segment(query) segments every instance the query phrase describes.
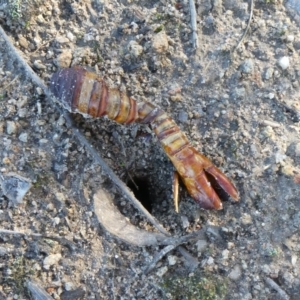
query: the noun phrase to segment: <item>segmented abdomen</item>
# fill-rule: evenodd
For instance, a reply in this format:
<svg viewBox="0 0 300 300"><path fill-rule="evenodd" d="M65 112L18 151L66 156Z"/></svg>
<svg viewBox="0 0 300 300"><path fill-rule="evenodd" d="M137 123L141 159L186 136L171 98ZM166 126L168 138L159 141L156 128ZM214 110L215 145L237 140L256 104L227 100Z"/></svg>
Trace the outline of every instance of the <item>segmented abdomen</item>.
<svg viewBox="0 0 300 300"><path fill-rule="evenodd" d="M187 147L189 143L185 135L171 118L161 109L148 102L137 103L133 98L127 96L126 94L115 88L109 88L103 79L99 77L95 74L87 71L80 67L72 67L74 68L63 69L53 75L50 84L50 89L57 99L60 99L66 108L74 112L78 112L83 114L87 114L93 117L99 117L107 115L111 119L122 124L127 124L135 122L146 124L150 124L161 143L166 153L171 159L177 154Z"/></svg>

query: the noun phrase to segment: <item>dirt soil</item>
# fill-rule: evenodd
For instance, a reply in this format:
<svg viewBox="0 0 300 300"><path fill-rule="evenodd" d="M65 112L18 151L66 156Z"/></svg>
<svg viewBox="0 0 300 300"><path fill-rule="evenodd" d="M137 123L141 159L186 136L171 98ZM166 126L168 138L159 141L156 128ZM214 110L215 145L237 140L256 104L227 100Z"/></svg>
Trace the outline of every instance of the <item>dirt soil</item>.
<svg viewBox="0 0 300 300"><path fill-rule="evenodd" d="M2 185L0 196L0 299L219 299L243 300L300 299L300 125L300 23L285 1L255 1L252 21L247 35L237 48L248 23L251 1L196 1L199 49L193 49L188 1L83 0L15 1L0 1L0 24L19 53L47 85L53 73L61 68L80 65L104 77L113 85L124 89L138 101L149 101L163 108L175 120L197 149L208 157L231 178L239 190L240 202L224 201L222 211L202 211L182 187L178 215L174 210L172 195L172 179L173 167L150 128L136 124L123 126L106 119L87 119L78 114L73 115L74 122L93 147L120 178L128 184L133 177L145 191L139 199L171 235L179 237L205 227L205 236L182 245L194 260L194 268L187 264L187 258L176 248L162 257L150 272L144 273L152 260L164 247L160 245L141 247L130 245L111 234L100 225L94 210L94 193L104 188L112 197L117 208L133 225L150 232L158 231L124 196L76 137L57 107L26 74L0 35L0 174ZM5 183L18 186L19 194L9 194ZM42 298L36 296L37 287L46 292ZM31 184L29 190L23 199L20 192Z"/></svg>

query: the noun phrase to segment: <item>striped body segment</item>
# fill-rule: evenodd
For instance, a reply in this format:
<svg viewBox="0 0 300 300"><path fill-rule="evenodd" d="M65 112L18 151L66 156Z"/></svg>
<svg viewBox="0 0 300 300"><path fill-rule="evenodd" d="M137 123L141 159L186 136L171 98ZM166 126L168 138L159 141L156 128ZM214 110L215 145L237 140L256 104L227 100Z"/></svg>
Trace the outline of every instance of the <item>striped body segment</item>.
<svg viewBox="0 0 300 300"><path fill-rule="evenodd" d="M103 79L92 73L80 67L73 67L75 68L63 69L53 75L50 84L50 89L56 98L60 100L67 109L73 112L77 112L94 117L106 116L110 119L122 124L129 124L135 122L146 124L150 124L161 144L165 152L174 165L191 195L203 208L210 209L221 209L222 205L221 201L208 180L205 172L212 174L223 189L236 200L238 199L238 193L234 186L226 176L209 161L209 159L197 152L190 144L186 136L175 123L163 110L148 102L143 102L139 103L116 88L109 88Z"/></svg>

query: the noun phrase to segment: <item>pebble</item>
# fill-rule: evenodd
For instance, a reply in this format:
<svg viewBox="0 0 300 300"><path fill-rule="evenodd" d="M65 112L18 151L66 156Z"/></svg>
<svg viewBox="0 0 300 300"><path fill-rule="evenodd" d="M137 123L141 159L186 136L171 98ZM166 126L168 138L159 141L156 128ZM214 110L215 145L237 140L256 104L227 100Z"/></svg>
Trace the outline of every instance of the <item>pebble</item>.
<svg viewBox="0 0 300 300"><path fill-rule="evenodd" d="M46 66L39 60L35 60L33 64L34 67L40 70L45 70L46 68Z"/></svg>
<svg viewBox="0 0 300 300"><path fill-rule="evenodd" d="M74 284L71 282L66 282L64 285L64 287L66 291L70 291L74 289Z"/></svg>
<svg viewBox="0 0 300 300"><path fill-rule="evenodd" d="M263 131L264 136L269 138L273 139L275 138L275 134L273 129L272 127L268 125L268 127L267 125Z"/></svg>
<svg viewBox="0 0 300 300"><path fill-rule="evenodd" d="M272 68L267 68L265 71L263 76L265 80L268 80L272 78L274 73L274 69Z"/></svg>
<svg viewBox="0 0 300 300"><path fill-rule="evenodd" d="M31 184L30 180L15 173L8 173L7 175L3 176L0 177L0 184L3 194L15 205L21 203L24 197L29 190L31 186Z"/></svg>
<svg viewBox="0 0 300 300"><path fill-rule="evenodd" d="M190 224L187 217L183 215L182 214L181 219L183 228L186 228L190 226Z"/></svg>
<svg viewBox="0 0 300 300"><path fill-rule="evenodd" d="M178 115L178 121L182 123L187 123L189 118L188 115L189 114L185 111L181 111Z"/></svg>
<svg viewBox="0 0 300 300"><path fill-rule="evenodd" d="M237 98L243 98L245 95L246 91L244 87L236 87L234 90L234 96Z"/></svg>
<svg viewBox="0 0 300 300"><path fill-rule="evenodd" d="M292 255L291 258L291 262L293 266L295 266L298 259L299 258L295 255Z"/></svg>
<svg viewBox="0 0 300 300"><path fill-rule="evenodd" d="M170 266L175 265L177 262L177 257L173 255L169 255L171 256L168 256L168 262Z"/></svg>
<svg viewBox="0 0 300 300"><path fill-rule="evenodd" d="M17 129L16 123L13 121L7 121L6 124L6 131L8 135L10 135L16 133Z"/></svg>
<svg viewBox="0 0 300 300"><path fill-rule="evenodd" d="M164 267L159 268L157 272L156 271L157 276L161 277L168 271L168 267L164 266Z"/></svg>
<svg viewBox="0 0 300 300"><path fill-rule="evenodd" d="M300 142L298 142L295 147L295 154L296 156L300 157Z"/></svg>
<svg viewBox="0 0 300 300"><path fill-rule="evenodd" d="M20 46L26 49L28 49L29 45L29 43L26 38L25 38L21 35L19 35L18 38Z"/></svg>
<svg viewBox="0 0 300 300"><path fill-rule="evenodd" d="M58 36L57 38L56 36L56 42L59 42L57 43L62 44L69 43L69 39L66 37L62 36Z"/></svg>
<svg viewBox="0 0 300 300"><path fill-rule="evenodd" d="M54 217L52 221L54 226L58 225L60 222L60 218L59 217L55 217L55 219Z"/></svg>
<svg viewBox="0 0 300 300"><path fill-rule="evenodd" d="M222 251L222 258L223 260L227 260L229 256L229 250L226 249Z"/></svg>
<svg viewBox="0 0 300 300"><path fill-rule="evenodd" d="M276 164L281 163L288 157L286 155L279 152L278 151L275 155L275 160Z"/></svg>
<svg viewBox="0 0 300 300"><path fill-rule="evenodd" d="M23 134L22 132L19 136L19 140L22 142L26 143L28 139L28 135L25 131Z"/></svg>
<svg viewBox="0 0 300 300"><path fill-rule="evenodd" d="M252 224L252 219L251 215L250 215L246 213L244 213L241 218L241 221L243 225L247 225Z"/></svg>
<svg viewBox="0 0 300 300"><path fill-rule="evenodd" d="M128 51L130 55L136 58L140 56L141 54L142 56L143 51L143 47L136 42L137 41L131 40L133 41L130 41L127 48L128 48Z"/></svg>
<svg viewBox="0 0 300 300"><path fill-rule="evenodd" d="M44 269L49 270L51 266L57 264L58 262L61 258L62 257L60 253L56 253L58 254L51 254L44 259L43 264Z"/></svg>
<svg viewBox="0 0 300 300"><path fill-rule="evenodd" d="M208 244L209 243L205 240L199 240L198 242L197 240L196 247L197 245L197 250L198 252L202 252L207 248Z"/></svg>
<svg viewBox="0 0 300 300"><path fill-rule="evenodd" d="M241 276L242 275L241 268L239 265L236 265L229 274L228 277L233 280L234 280L234 281L239 279Z"/></svg>
<svg viewBox="0 0 300 300"><path fill-rule="evenodd" d="M155 52L156 51L158 53L162 53L166 51L167 51L169 45L168 44L168 38L166 33L164 32L166 31L161 31L158 33L154 34L152 41L152 46Z"/></svg>
<svg viewBox="0 0 300 300"><path fill-rule="evenodd" d="M278 59L278 65L282 68L280 69L286 70L289 66L290 64L289 57L285 56L282 57Z"/></svg>
<svg viewBox="0 0 300 300"><path fill-rule="evenodd" d="M211 265L214 264L214 258L213 257L209 257L206 262L207 265Z"/></svg>
<svg viewBox="0 0 300 300"><path fill-rule="evenodd" d="M253 72L254 68L254 63L252 59L248 59L244 61L245 62L241 64L240 68L243 73L245 73L249 74Z"/></svg>
<svg viewBox="0 0 300 300"><path fill-rule="evenodd" d="M66 34L66 37L72 42L74 42L75 41L75 37L72 32L68 31Z"/></svg>
<svg viewBox="0 0 300 300"><path fill-rule="evenodd" d="M286 40L289 44L290 43L294 42L295 38L294 35L287 35Z"/></svg>
<svg viewBox="0 0 300 300"><path fill-rule="evenodd" d="M69 49L64 49L62 53L58 55L58 56L54 61L55 65L59 67L60 68L65 68L70 67L70 66L72 59L72 51Z"/></svg>

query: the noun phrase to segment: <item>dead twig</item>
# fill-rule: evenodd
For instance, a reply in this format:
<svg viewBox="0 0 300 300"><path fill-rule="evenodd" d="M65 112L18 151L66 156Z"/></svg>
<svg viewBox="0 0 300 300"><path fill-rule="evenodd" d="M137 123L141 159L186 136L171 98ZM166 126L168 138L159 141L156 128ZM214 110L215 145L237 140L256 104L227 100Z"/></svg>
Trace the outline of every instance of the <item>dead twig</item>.
<svg viewBox="0 0 300 300"><path fill-rule="evenodd" d="M243 35L242 36L240 40L234 49L233 48L232 54L238 49L244 40L244 39L246 36L250 27L251 21L252 21L254 5L254 0L251 0L250 13L248 23L245 30Z"/></svg>
<svg viewBox="0 0 300 300"><path fill-rule="evenodd" d="M76 250L74 249L76 248L74 243L70 241L63 237L54 236L50 236L42 234L34 233L28 233L15 230L10 230L0 229L0 234L15 235L20 235L26 237L31 237L42 238L47 239L54 240L67 247L72 251Z"/></svg>
<svg viewBox="0 0 300 300"><path fill-rule="evenodd" d="M189 0L190 13L191 19L192 34L192 38L193 48L196 49L199 47L198 41L197 28L197 17L195 5L194 0Z"/></svg>
<svg viewBox="0 0 300 300"><path fill-rule="evenodd" d="M265 281L268 285L270 287L276 291L277 291L278 294L282 300L289 300L290 298L285 291L281 289L281 288L276 282L271 279L272 278L267 277L266 279L265 277Z"/></svg>
<svg viewBox="0 0 300 300"><path fill-rule="evenodd" d="M189 254L187 250L182 247L178 247L180 245L189 241L193 239L197 239L199 240L205 238L205 230L204 228L200 230L179 238L170 238L163 241L163 245L164 244L168 245L155 255L154 259L151 262L147 267L144 273L147 274L154 269L156 265L164 256L177 247L179 251L184 257L189 267L189 269L195 269L199 263L197 259L196 259L190 254Z"/></svg>
<svg viewBox="0 0 300 300"><path fill-rule="evenodd" d="M167 254L171 251L177 247L174 245L168 245L159 252L158 252L154 258L148 266L144 272L146 275L155 268L156 264Z"/></svg>

